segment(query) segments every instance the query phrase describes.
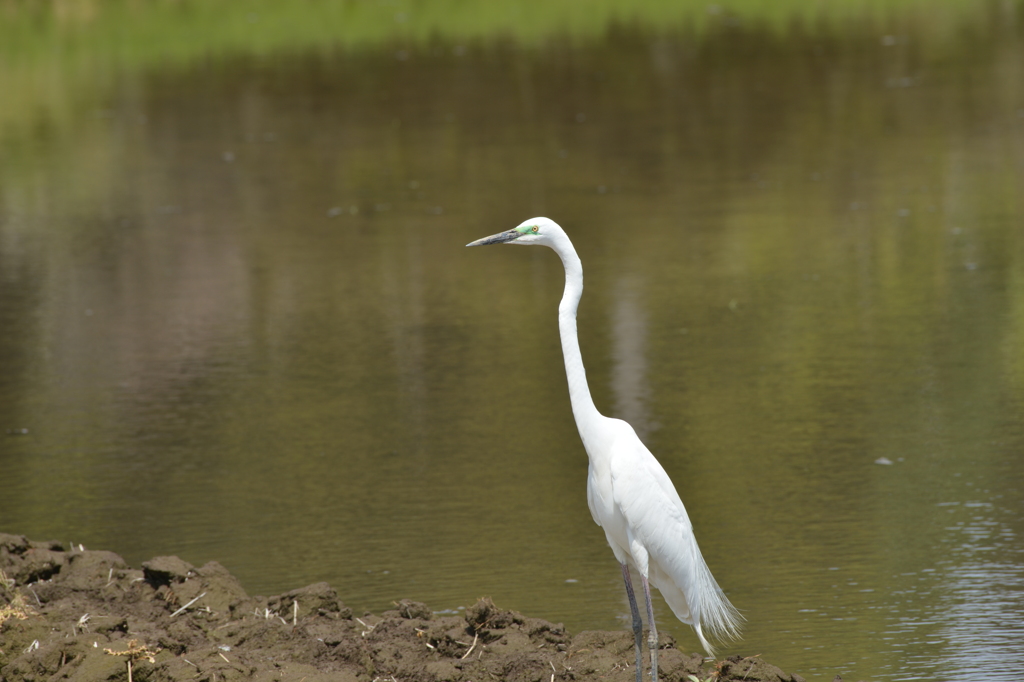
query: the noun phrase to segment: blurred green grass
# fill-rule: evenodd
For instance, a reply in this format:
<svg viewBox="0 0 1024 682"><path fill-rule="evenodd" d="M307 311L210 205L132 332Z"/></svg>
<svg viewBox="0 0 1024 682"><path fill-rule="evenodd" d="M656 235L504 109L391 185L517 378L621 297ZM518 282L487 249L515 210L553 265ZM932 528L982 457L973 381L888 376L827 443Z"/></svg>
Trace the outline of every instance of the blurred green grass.
<svg viewBox="0 0 1024 682"><path fill-rule="evenodd" d="M100 110L113 82L150 71L187 69L206 60L393 49L415 51L459 46L486 51L488 45L513 43L531 49L600 43L624 26L652 35L684 35L697 44L730 31L761 32L783 42L790 35L824 35L857 41L881 39L888 34L914 34L916 53L939 53L963 31L992 31L993 16L1020 15L1021 0L696 0L493 0L484 3L462 0L113 0L0 0L0 149L8 159L32 157L33 139L69 130L83 112Z"/></svg>
<svg viewBox="0 0 1024 682"><path fill-rule="evenodd" d="M236 53L267 54L280 50L341 49L370 48L393 42L416 45L431 42L511 40L528 45L555 40L582 41L600 38L615 24L628 23L664 30L674 28L702 33L723 25L756 27L783 33L791 29L841 31L846 23L870 20L885 23L909 17L925 17L932 33L946 33L992 3L979 0L699 0L495 0L483 3L460 0L153 0L144 3L138 0L8 0L0 3L0 59L7 67L26 62L58 63L86 58L112 60L125 67L187 62L207 55Z"/></svg>

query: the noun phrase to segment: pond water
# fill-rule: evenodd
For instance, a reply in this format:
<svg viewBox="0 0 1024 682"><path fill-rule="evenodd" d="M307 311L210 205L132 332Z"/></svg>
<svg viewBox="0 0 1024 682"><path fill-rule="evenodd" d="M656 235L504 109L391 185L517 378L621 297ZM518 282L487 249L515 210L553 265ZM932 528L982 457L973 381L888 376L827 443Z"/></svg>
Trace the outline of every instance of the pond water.
<svg viewBox="0 0 1024 682"><path fill-rule="evenodd" d="M465 249L462 245L540 214L557 220L575 241L587 274L579 321L582 349L598 409L631 422L677 483L713 573L747 620L743 638L720 654L755 654L810 679L1022 679L1024 664L1024 12L1004 2L952 31L929 32L927 17L890 25L868 21L788 32L724 22L703 31L615 23L598 38L574 41L393 41L372 47L229 55L140 69L90 63L56 78L63 94L51 108L8 104L0 124L0 385L0 530L112 549L136 564L160 553L225 564L252 594L271 594L327 579L351 607L379 611L403 597L454 610L488 594L500 605L580 629L626 629L628 613L618 567L586 508L586 459L569 408L555 320L562 266L548 249ZM658 602L659 627L694 652L698 641Z"/></svg>

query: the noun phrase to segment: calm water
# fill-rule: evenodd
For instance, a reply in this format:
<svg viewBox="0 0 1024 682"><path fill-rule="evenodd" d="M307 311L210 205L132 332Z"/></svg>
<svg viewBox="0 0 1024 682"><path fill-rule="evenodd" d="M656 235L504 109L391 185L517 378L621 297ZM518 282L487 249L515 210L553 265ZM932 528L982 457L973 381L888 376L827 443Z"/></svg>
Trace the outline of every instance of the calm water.
<svg viewBox="0 0 1024 682"><path fill-rule="evenodd" d="M252 593L271 594L327 579L355 609L383 610L400 597L454 610L486 594L502 605L582 629L627 627L619 568L586 509L586 460L569 409L555 321L562 266L547 249L464 249L463 244L541 214L559 220L576 242L588 278L578 324L598 408L631 421L677 483L715 576L748 619L744 640L721 653L755 654L811 679L1020 680L1024 672L1024 16L1007 2L961 30L929 35L927 22L776 32L725 25L705 33L613 27L602 40L521 48L514 43L396 45L370 50L225 57L183 67L122 69L103 63L76 73L60 108L0 118L0 398L0 468L0 530L115 550L135 564L160 553L225 564ZM660 624L689 652L699 645L660 603Z"/></svg>

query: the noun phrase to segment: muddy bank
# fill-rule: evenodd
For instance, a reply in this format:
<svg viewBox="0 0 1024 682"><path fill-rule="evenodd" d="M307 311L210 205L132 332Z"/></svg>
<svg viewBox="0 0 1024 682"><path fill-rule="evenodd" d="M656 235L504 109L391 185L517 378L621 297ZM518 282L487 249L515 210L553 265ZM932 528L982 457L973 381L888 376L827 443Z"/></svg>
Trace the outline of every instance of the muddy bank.
<svg viewBox="0 0 1024 682"><path fill-rule="evenodd" d="M113 680L228 682L234 680L337 682L567 682L571 681L634 682L632 636L628 631L569 633L560 625L499 608L486 598L467 608L462 616L436 615L424 604L405 600L381 614L354 614L327 583L319 583L272 597L250 597L232 575L216 561L197 568L176 557L157 557L134 569L115 553L67 548L56 542L35 542L18 535L0 535L0 678L8 682L70 679L85 682ZM658 667L664 682L691 682L690 677L753 682L803 682L755 656L705 663L700 655L680 652L665 636Z"/></svg>

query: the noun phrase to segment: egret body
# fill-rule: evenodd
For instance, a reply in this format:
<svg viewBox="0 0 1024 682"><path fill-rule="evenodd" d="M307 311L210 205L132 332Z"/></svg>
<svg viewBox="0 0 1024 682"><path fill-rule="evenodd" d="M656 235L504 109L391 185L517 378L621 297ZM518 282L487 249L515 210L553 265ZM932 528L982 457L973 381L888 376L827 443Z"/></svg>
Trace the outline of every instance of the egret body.
<svg viewBox="0 0 1024 682"><path fill-rule="evenodd" d="M667 473L626 421L605 417L597 409L590 394L577 336L576 314L583 288L582 264L567 234L552 220L540 217L525 221L516 228L472 242L466 246L497 244L542 245L553 249L562 260L566 277L564 292L559 305L559 330L573 415L589 460L587 487L588 504L595 522L604 529L608 543L621 566L631 611L635 641L637 682L641 681L642 622L630 579L630 568L639 572L644 591L649 627L648 641L653 682L657 682L657 658L658 642L649 585L657 587L678 619L692 626L707 653L713 657L713 647L706 638L736 638L741 617L715 581L700 552L686 510Z"/></svg>

